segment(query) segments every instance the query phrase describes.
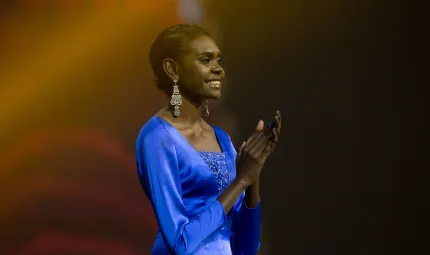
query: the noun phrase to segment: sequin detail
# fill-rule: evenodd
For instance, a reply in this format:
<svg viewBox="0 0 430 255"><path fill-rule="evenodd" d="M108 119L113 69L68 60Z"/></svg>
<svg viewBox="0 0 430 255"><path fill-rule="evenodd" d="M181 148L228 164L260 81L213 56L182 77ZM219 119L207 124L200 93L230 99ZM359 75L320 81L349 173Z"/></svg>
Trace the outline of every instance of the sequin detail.
<svg viewBox="0 0 430 255"><path fill-rule="evenodd" d="M226 162L226 155L223 153L219 152L199 151L199 154L203 160L209 167L213 174L214 174L216 182L217 182L218 190L220 193L224 191L224 189L228 186L230 181L229 176L229 174Z"/></svg>

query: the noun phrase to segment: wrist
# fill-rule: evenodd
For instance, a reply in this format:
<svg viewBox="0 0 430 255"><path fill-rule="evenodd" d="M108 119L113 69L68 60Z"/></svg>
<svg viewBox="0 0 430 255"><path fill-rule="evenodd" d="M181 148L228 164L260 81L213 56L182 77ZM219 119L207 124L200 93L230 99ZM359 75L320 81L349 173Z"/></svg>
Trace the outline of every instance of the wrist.
<svg viewBox="0 0 430 255"><path fill-rule="evenodd" d="M252 186L252 181L248 178L236 178L232 181L241 188L243 189L247 189L251 184Z"/></svg>
<svg viewBox="0 0 430 255"><path fill-rule="evenodd" d="M258 175L255 180L256 181L251 182L248 186L247 189L249 189L255 186L258 186L259 182L259 180L260 176Z"/></svg>

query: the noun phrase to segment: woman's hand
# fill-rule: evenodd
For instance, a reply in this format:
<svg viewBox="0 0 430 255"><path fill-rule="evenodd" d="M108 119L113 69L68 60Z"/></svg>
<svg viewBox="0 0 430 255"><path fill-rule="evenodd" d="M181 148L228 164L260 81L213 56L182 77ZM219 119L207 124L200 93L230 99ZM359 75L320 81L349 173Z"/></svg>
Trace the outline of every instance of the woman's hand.
<svg viewBox="0 0 430 255"><path fill-rule="evenodd" d="M278 111L276 111L276 115L273 122L270 126L266 126L267 133L271 132L268 130L271 130L272 135L271 146L272 148L271 153L273 153L275 149L276 145L278 141L281 129L281 113L278 109Z"/></svg>
<svg viewBox="0 0 430 255"><path fill-rule="evenodd" d="M264 127L264 122L260 120L253 135L245 142L241 146L238 153L236 161L237 171L238 172L237 177L248 186L254 183L258 179L263 166L269 155L273 152L279 137L281 125L280 113L278 110L272 125Z"/></svg>

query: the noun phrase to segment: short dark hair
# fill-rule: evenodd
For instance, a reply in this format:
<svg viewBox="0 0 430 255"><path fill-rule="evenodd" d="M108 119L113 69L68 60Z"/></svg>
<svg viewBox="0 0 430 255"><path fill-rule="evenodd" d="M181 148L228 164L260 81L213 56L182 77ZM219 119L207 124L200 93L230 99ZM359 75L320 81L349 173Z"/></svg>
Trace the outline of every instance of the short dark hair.
<svg viewBox="0 0 430 255"><path fill-rule="evenodd" d="M158 88L168 93L172 90L172 82L163 69L163 60L167 58L171 58L177 61L185 51L187 42L200 36L210 36L207 30L196 25L188 24L178 24L165 29L157 36L156 40L152 43L149 54L149 58L152 69L155 76L155 82Z"/></svg>

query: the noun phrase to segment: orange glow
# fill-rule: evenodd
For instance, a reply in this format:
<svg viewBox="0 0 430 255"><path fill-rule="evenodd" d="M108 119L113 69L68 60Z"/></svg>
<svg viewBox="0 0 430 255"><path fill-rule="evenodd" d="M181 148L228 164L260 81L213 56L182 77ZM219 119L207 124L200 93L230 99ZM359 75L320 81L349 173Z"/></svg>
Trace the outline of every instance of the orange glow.
<svg viewBox="0 0 430 255"><path fill-rule="evenodd" d="M58 86L65 77L69 77L74 73L81 70L96 68L107 52L115 54L117 48L126 48L129 35L145 32L144 28L150 30L154 20L158 20L172 25L177 20L175 14L175 3L167 0L161 1L126 1L114 8L98 8L92 11L81 9L71 17L53 16L54 11L38 6L43 6L43 1L21 1L23 8L37 8L28 19L24 12L18 13L11 24L4 28L10 40L16 40L20 43L4 43L8 46L7 53L0 64L0 119L10 127L27 113L29 109L43 111L47 106L40 103L53 96L51 91L77 91L85 89L78 82L76 87L64 87ZM0 133L6 133L5 126L0 124ZM54 9L58 11L65 7L59 3ZM110 2L99 1L105 5Z"/></svg>
<svg viewBox="0 0 430 255"><path fill-rule="evenodd" d="M2 200L2 209L0 212L0 219L8 216L14 209L28 201L32 201L38 196L43 196L43 194L54 194L68 199L77 198L81 200L96 201L102 207L107 208L112 214L127 218L132 218L136 221L143 221L151 229L155 230L157 225L150 209L148 210L134 206L135 202L114 191L99 189L95 186L74 183L60 178L50 178L45 175L42 179L20 180L20 184L14 192L8 192ZM127 175L136 175L136 169L134 155L125 151L118 140L109 137L98 131L94 131L76 128L67 130L66 129L48 130L36 133L24 138L21 142L17 143L7 154L0 158L0 175L6 171L13 171L15 167L27 157L39 154L47 154L51 151L68 147L88 148L99 152L105 156L119 162L125 170L130 171Z"/></svg>
<svg viewBox="0 0 430 255"><path fill-rule="evenodd" d="M136 252L130 247L123 243L119 242L106 241L95 237L77 237L68 235L55 231L44 230L38 234L31 242L22 247L19 251L14 254L19 255L26 255L30 254L37 255L66 253L104 255L131 255L144 254Z"/></svg>

